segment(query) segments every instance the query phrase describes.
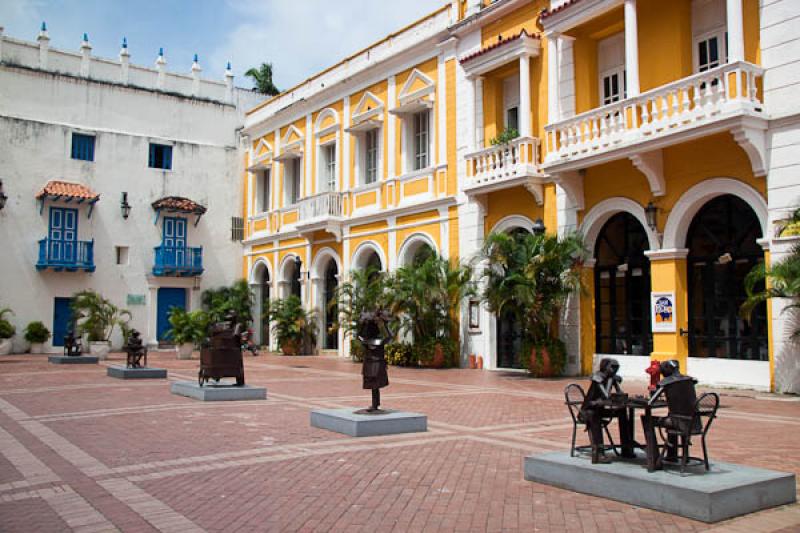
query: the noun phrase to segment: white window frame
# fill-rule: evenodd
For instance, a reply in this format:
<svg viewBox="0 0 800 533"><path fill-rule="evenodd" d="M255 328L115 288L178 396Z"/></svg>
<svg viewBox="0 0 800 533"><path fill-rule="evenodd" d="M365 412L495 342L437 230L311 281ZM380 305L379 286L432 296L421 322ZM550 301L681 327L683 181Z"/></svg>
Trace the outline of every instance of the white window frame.
<svg viewBox="0 0 800 533"><path fill-rule="evenodd" d="M378 182L380 174L381 131L380 127L364 132L363 137L364 157L363 155L364 167L362 185L370 185ZM370 152L374 150L374 175L370 177ZM374 134L374 149L370 151L369 140Z"/></svg>
<svg viewBox="0 0 800 533"><path fill-rule="evenodd" d="M338 190L338 171L339 163L338 158L339 150L337 137L326 142L318 144L318 150L317 166L318 172L318 193L331 192Z"/></svg>
<svg viewBox="0 0 800 533"><path fill-rule="evenodd" d="M292 158L284 162L284 199L285 207L296 205L301 200L303 173L302 162L302 157ZM296 175L292 172L296 170Z"/></svg>
<svg viewBox="0 0 800 533"><path fill-rule="evenodd" d="M433 166L433 139L435 138L433 109L426 109L408 114L403 121L403 127L406 131L404 137L404 173L417 172ZM427 127L426 158L425 165L418 167L417 162L419 156L417 149L416 117L424 113L427 115Z"/></svg>
<svg viewBox="0 0 800 533"><path fill-rule="evenodd" d="M710 41L711 39L716 38L718 42L718 53L719 55L717 67L728 63L727 28L722 26L710 31L694 36L693 37L692 48L694 72L697 73L701 72L699 49L699 45L704 42ZM715 67L707 67L701 71L709 70Z"/></svg>
<svg viewBox="0 0 800 533"><path fill-rule="evenodd" d="M598 94L601 107L627 98L627 94L626 71L624 66L616 67L599 73L599 80ZM605 94L605 79L611 79L615 74L618 78L618 83L620 91L619 95L608 97Z"/></svg>
<svg viewBox="0 0 800 533"><path fill-rule="evenodd" d="M257 212L262 213L267 212L271 210L272 189L272 167L267 167L257 172L256 188L257 194L256 200Z"/></svg>
<svg viewBox="0 0 800 533"><path fill-rule="evenodd" d="M513 128L519 131L520 105L519 87L520 83L519 75L517 74L508 77L503 80L503 93L504 115L503 117L504 129L505 130L512 126L509 123L509 112L516 109L517 119L517 125ZM513 95L507 94L507 90L509 87L513 87Z"/></svg>

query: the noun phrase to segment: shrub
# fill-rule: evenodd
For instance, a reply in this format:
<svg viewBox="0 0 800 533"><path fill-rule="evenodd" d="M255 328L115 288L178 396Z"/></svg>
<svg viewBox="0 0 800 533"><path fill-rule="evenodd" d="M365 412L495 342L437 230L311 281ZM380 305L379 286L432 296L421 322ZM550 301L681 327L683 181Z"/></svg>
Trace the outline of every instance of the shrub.
<svg viewBox="0 0 800 533"><path fill-rule="evenodd" d="M204 311L200 310L189 312L182 308L174 307L170 310L168 318L171 328L167 333L167 338L171 339L177 344L182 344L191 343L196 345L202 343L206 337L209 323L209 317Z"/></svg>
<svg viewBox="0 0 800 533"><path fill-rule="evenodd" d="M13 337L16 331L14 327L4 316L13 314L13 311L9 308L2 308L0 311L0 339L8 339Z"/></svg>
<svg viewBox="0 0 800 533"><path fill-rule="evenodd" d="M520 136L520 135L517 129L508 127L496 137L495 137L490 140L490 145L495 146L509 143Z"/></svg>
<svg viewBox="0 0 800 533"><path fill-rule="evenodd" d="M305 345L308 349L303 351L313 352L313 348L316 344L316 339L318 331L318 326L315 312L306 310L297 296L292 295L284 299L273 300L269 303L267 312L279 347L293 347L299 350Z"/></svg>
<svg viewBox="0 0 800 533"><path fill-rule="evenodd" d="M209 323L215 323L223 321L229 312L233 312L237 317L237 321L244 329L248 328L252 320L252 310L254 303L254 296L246 280L242 279L235 282L229 287L221 287L204 291L201 298L203 307L209 318Z"/></svg>
<svg viewBox="0 0 800 533"><path fill-rule="evenodd" d="M123 332L123 336L127 337L128 325L131 315L129 311L116 306L96 292L91 290L85 290L74 295L72 305L73 315L78 327L79 334L87 334L89 342L109 341L116 326L120 327Z"/></svg>
<svg viewBox="0 0 800 533"><path fill-rule="evenodd" d="M459 346L458 342L450 338L444 337L445 338L434 339L428 338L414 343L412 347L413 353L413 357L419 365L426 366L433 363L437 347L440 346L444 356L444 367L453 367L459 365Z"/></svg>
<svg viewBox="0 0 800 533"><path fill-rule="evenodd" d="M412 346L404 343L393 343L386 346L386 360L388 364L396 366L416 366L417 362L414 356Z"/></svg>
<svg viewBox="0 0 800 533"><path fill-rule="evenodd" d="M520 358L520 362L529 372L535 376L543 376L543 352L546 348L549 356L552 375L557 376L562 374L566 365L566 346L559 338L550 338L540 345L535 346L531 343L524 343L522 349L523 351ZM535 353L535 356L532 367L530 354Z"/></svg>
<svg viewBox="0 0 800 533"><path fill-rule="evenodd" d="M363 362L364 356L364 348L360 341L356 339L352 339L350 345L350 353L352 361L357 362Z"/></svg>
<svg viewBox="0 0 800 533"><path fill-rule="evenodd" d="M29 323L25 329L24 337L27 342L32 343L45 343L51 337L51 333L41 321L36 321Z"/></svg>

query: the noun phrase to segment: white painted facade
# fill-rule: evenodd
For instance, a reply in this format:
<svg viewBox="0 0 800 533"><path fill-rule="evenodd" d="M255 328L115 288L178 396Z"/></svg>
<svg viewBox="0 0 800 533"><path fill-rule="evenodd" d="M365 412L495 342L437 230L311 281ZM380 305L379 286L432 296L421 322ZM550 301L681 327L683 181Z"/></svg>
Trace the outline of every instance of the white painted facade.
<svg viewBox="0 0 800 533"><path fill-rule="evenodd" d="M0 306L13 308L12 322L17 328L14 351L27 349L21 332L30 321L40 320L53 332L54 299L85 289L96 290L116 305L131 310L132 324L151 345L156 342L157 290L162 287L186 288L187 308L198 308L202 290L230 283L242 275L241 243L231 240L231 218L241 216L241 178L243 162L238 149L238 131L246 109L258 103L261 97L248 90L235 89L229 70L224 82L200 79L198 64L190 75L166 73L164 57L160 57L154 69L130 64L130 55L124 47L118 61L91 57L89 42L82 43L82 55L49 48L46 31L33 43L1 36L0 32L0 175L9 201L0 214L0 239L6 252L0 256ZM203 248L203 274L198 277L153 276L154 247L161 245L163 219L157 220L151 203L165 196L186 197L208 208L195 227L195 216L185 215L187 219L187 246ZM78 208L78 240L94 240L95 272L37 271L38 241L48 236L48 210L52 205ZM89 206L47 201L41 211L35 196L50 179L81 183L101 195L89 218ZM94 162L70 158L73 132L95 136ZM149 142L172 146L172 171L148 168ZM124 191L132 208L128 220L123 219L120 204ZM116 247L128 247L126 264L118 264ZM144 304L128 305L130 295L144 299ZM118 332L113 341L118 346L121 340ZM46 349L53 351L52 338Z"/></svg>

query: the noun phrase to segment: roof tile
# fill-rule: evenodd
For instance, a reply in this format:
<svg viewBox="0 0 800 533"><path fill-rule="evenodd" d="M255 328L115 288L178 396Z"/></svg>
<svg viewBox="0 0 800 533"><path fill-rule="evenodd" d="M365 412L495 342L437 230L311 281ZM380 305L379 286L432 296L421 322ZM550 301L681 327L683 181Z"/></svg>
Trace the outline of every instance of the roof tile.
<svg viewBox="0 0 800 533"><path fill-rule="evenodd" d="M82 184L58 180L50 180L36 195L36 199L40 199L47 196L56 197L76 198L95 201L99 199L99 194L95 192L88 187Z"/></svg>

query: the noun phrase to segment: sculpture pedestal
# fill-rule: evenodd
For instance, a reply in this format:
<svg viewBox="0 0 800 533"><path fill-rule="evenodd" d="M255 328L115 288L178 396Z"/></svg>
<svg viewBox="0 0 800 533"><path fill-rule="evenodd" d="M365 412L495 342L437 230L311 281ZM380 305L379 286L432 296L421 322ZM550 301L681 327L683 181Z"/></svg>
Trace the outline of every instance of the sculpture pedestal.
<svg viewBox="0 0 800 533"><path fill-rule="evenodd" d="M680 471L670 467L666 470L648 473L644 456L640 451L635 460L621 460L615 457L612 463L593 465L587 456L570 457L569 450L526 457L524 461L524 479L559 487L711 523L781 505L792 503L796 500L796 483L794 474L713 461L709 472L702 467L687 467L686 474L681 476Z"/></svg>
<svg viewBox="0 0 800 533"><path fill-rule="evenodd" d="M427 431L427 416L422 414L407 412L387 410L382 414L361 414L355 413L361 408L347 408L343 409L320 409L311 411L310 420L311 426L355 437L363 437Z"/></svg>
<svg viewBox="0 0 800 533"><path fill-rule="evenodd" d="M109 366L107 369L107 376L119 379L163 379L167 378L167 369L145 367L141 368L128 368L124 366Z"/></svg>
<svg viewBox="0 0 800 533"><path fill-rule="evenodd" d="M85 356L87 355L75 356L53 355L48 357L48 361L52 364L98 364L99 358L95 356Z"/></svg>
<svg viewBox="0 0 800 533"><path fill-rule="evenodd" d="M234 385L222 384L215 384L207 383L201 388L197 382L172 382L170 390L172 394L183 396L203 401L235 401L258 400L266 400L267 389L262 387L255 387L247 385L240 387Z"/></svg>

